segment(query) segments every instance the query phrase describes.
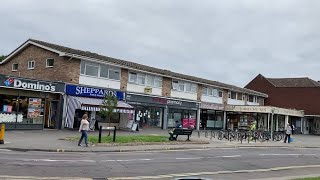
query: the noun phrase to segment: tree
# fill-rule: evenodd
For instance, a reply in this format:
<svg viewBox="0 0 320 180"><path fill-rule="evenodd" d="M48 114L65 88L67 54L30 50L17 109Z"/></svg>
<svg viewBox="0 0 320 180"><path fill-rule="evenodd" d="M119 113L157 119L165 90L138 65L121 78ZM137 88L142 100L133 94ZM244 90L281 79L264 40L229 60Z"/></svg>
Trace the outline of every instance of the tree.
<svg viewBox="0 0 320 180"><path fill-rule="evenodd" d="M109 127L110 127L111 121L111 117L113 114L115 109L116 109L118 101L117 97L107 94L106 94L102 103L100 106L100 111L99 113L100 115L103 119L108 118ZM108 136L110 136L110 129L109 132Z"/></svg>
<svg viewBox="0 0 320 180"><path fill-rule="evenodd" d="M1 55L0 56L0 61L1 63L3 59L4 60L6 57L7 56Z"/></svg>

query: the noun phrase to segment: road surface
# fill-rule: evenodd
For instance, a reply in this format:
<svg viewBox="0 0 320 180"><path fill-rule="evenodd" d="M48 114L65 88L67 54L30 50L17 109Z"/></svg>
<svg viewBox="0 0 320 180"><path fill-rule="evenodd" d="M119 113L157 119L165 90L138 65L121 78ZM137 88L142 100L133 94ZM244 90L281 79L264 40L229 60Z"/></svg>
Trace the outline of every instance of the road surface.
<svg viewBox="0 0 320 180"><path fill-rule="evenodd" d="M0 179L16 179L20 178L31 179L44 179L50 177L55 177L59 179L66 176L66 179L92 178L119 179L174 179L180 177L205 177L213 179L248 179L271 178L286 176L297 176L315 174L320 174L320 149L284 148L224 148L226 149L218 148L214 149L189 150L179 151L138 152L108 153L63 153L41 152L20 152L5 150L0 150Z"/></svg>

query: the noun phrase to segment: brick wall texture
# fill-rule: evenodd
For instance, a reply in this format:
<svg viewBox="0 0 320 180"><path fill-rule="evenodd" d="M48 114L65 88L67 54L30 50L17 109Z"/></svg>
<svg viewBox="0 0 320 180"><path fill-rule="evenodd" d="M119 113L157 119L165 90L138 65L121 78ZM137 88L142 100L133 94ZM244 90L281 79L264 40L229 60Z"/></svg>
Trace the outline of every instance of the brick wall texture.
<svg viewBox="0 0 320 180"><path fill-rule="evenodd" d="M250 82L246 87L246 88L262 92L268 95L268 97L265 101L265 105L267 105L293 109L304 110L306 115L320 115L320 88L314 88L316 87L310 88L306 87L300 88L285 88L275 87L266 79L262 76L258 76Z"/></svg>
<svg viewBox="0 0 320 180"><path fill-rule="evenodd" d="M121 71L121 81L120 88L122 91L126 91L127 90L128 76L128 69L126 69L122 68Z"/></svg>
<svg viewBox="0 0 320 180"><path fill-rule="evenodd" d="M172 80L171 78L163 77L162 84L162 96L166 97L170 97L171 95Z"/></svg>
<svg viewBox="0 0 320 180"><path fill-rule="evenodd" d="M37 47L33 45L29 45L23 50L1 66L0 70L0 74L17 76L29 78L36 79L51 81L61 81L71 83L79 83L80 67L80 59L72 59L64 57L61 57L57 54L47 50ZM46 68L46 58L54 58L54 67L50 68ZM35 67L32 71L27 69L28 65L28 61L35 61ZM12 64L18 63L18 70L14 72L12 70Z"/></svg>

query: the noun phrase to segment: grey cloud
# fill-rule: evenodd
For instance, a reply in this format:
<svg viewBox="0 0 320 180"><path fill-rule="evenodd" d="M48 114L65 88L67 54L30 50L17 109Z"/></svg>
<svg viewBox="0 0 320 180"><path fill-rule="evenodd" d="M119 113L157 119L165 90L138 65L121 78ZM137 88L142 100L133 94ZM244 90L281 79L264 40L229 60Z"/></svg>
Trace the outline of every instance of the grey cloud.
<svg viewBox="0 0 320 180"><path fill-rule="evenodd" d="M112 57L125 59L157 67L210 79L242 86L246 85L253 77L260 73L270 77L287 77L308 76L317 80L319 76L319 66L320 24L318 20L320 16L319 6L320 2L316 0L303 1L299 0L264 0L260 1L244 0L226 0L222 1L214 0L200 1L183 0L171 1L167 0L159 1L140 0L134 1L127 0L101 1L97 0L91 1L48 1L35 0L19 1L8 0L2 2L0 9L1 22L6 26L0 29L0 53L8 54L28 38L34 38L85 50L88 50Z"/></svg>

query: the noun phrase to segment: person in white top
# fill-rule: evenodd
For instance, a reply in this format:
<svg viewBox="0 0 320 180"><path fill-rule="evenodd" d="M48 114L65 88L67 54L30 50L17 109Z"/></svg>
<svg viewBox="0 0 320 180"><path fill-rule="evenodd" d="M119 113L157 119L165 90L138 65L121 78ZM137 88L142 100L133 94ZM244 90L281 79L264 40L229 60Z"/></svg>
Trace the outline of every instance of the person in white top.
<svg viewBox="0 0 320 180"><path fill-rule="evenodd" d="M84 137L85 141L86 147L88 147L88 138L87 131L89 131L89 127L88 116L87 114L84 114L82 118L79 130L80 133L81 131L81 137L78 143L78 146L82 146L81 143Z"/></svg>

